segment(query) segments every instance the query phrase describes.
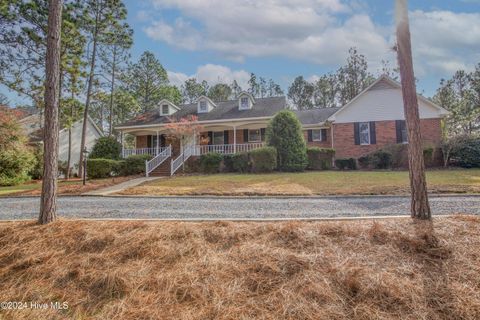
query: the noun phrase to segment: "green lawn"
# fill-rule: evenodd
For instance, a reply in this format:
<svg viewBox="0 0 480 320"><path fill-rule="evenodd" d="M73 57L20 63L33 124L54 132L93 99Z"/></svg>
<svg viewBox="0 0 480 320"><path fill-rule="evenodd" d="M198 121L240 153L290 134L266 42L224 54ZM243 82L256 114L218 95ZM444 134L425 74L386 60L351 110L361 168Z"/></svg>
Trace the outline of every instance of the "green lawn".
<svg viewBox="0 0 480 320"><path fill-rule="evenodd" d="M170 179L161 179L123 191L122 194L168 195L327 195L404 194L409 192L409 180L407 171L314 171L316 172L292 173L254 174L229 174L178 176ZM480 193L480 169L431 170L427 172L428 190L433 193Z"/></svg>
<svg viewBox="0 0 480 320"><path fill-rule="evenodd" d="M26 192L30 192L38 190L41 190L41 183L37 181L33 181L35 182L30 182L28 183L15 186L1 187L0 188L0 196L15 194L22 194ZM59 186L64 186L79 184L79 182L77 181L63 181L59 183Z"/></svg>

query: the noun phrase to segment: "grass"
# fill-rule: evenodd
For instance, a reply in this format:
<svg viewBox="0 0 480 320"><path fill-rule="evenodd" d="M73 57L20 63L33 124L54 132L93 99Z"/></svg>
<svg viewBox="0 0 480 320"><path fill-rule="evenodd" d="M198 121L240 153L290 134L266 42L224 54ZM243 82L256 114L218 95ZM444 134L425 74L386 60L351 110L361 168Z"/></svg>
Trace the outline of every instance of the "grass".
<svg viewBox="0 0 480 320"><path fill-rule="evenodd" d="M449 218L438 218L431 224L427 222L413 222L410 218L375 221L238 223L230 222L195 223L189 222L85 222L63 220L46 226L39 226L29 222L0 223L0 301L68 302L68 310L0 310L0 319L306 319L480 319L480 217L457 216Z"/></svg>
<svg viewBox="0 0 480 320"><path fill-rule="evenodd" d="M59 194L67 195L76 195L93 190L110 186L133 178L131 177L118 177L114 178L89 180L84 187L81 179L59 180L58 185ZM36 196L41 194L42 185L41 181L32 181L27 183L15 186L0 187L0 196L8 196L27 195Z"/></svg>
<svg viewBox="0 0 480 320"><path fill-rule="evenodd" d="M227 174L205 175L181 176L149 182L139 186L123 191L122 194L147 195L278 195L356 195L383 194L405 194L409 192L409 181L408 172L404 171L313 171L300 173L246 174ZM457 170L433 170L427 172L428 190L433 193L480 193L480 169L465 170L459 169Z"/></svg>

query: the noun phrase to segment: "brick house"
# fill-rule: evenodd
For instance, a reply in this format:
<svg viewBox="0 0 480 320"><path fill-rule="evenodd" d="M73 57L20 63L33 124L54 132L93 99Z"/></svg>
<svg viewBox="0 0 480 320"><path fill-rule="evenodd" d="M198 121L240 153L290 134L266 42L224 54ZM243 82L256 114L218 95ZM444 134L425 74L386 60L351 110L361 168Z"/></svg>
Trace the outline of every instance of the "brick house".
<svg viewBox="0 0 480 320"><path fill-rule="evenodd" d="M123 134L135 135L135 149L123 149L122 153L124 157L134 154L151 154L155 156L147 165L147 174L173 174L189 157L211 152L229 154L248 151L263 146L265 139L265 130L271 118L279 111L287 108L286 97L255 98L243 91L236 100L215 102L204 96L200 97L196 103L177 106L166 100L159 102L159 109L141 114L132 120L115 127ZM347 104L339 108L329 108L298 111L294 111L302 124L305 138L308 145L335 149L337 158L357 158L390 144L407 143L407 139L401 85L387 76L382 76ZM448 112L427 99L418 95L421 124L421 132L425 145L436 146L440 143L442 135L442 119ZM171 135L166 127L172 118L181 119L193 114L198 117L198 123L202 128L201 132L196 132L182 141Z"/></svg>

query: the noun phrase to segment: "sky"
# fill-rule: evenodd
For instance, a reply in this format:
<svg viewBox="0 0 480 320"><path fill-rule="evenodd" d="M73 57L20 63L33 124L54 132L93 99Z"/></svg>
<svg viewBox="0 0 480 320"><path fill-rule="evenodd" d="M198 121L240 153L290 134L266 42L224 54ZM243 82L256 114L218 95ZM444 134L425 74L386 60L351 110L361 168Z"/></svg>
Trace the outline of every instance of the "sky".
<svg viewBox="0 0 480 320"><path fill-rule="evenodd" d="M125 0L128 11L128 22L134 30L134 44L131 57L135 60L146 50L152 51L168 71L170 82L179 86L188 78L192 77L212 83L237 81L246 88L250 73L275 80L285 91L296 76L301 75L312 80L323 74L334 71L344 64L350 47L355 47L368 58L370 72L378 75L382 60L389 61L391 66L395 68L396 60L392 47L394 43L394 0L157 0ZM441 78L450 78L457 69L472 70L480 61L480 0L409 0L409 11L415 71L418 82L418 91L429 97L434 94ZM0 88L15 103L23 100Z"/></svg>

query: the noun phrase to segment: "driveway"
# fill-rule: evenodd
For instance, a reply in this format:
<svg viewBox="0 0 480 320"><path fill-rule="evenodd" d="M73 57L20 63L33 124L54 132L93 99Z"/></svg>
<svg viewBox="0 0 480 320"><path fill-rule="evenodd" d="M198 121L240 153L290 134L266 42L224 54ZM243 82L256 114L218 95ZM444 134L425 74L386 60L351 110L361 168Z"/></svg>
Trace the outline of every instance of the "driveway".
<svg viewBox="0 0 480 320"><path fill-rule="evenodd" d="M230 220L241 219L295 219L376 216L401 215L409 216L409 197L395 196L334 197L288 198L233 198L211 197L165 197L161 198L141 197L58 197L58 212L61 217L70 218L115 219L175 219L196 220L225 219ZM480 214L480 196L430 196L431 211L436 215L459 213ZM34 197L0 198L0 220L25 219L36 219L39 208L39 197Z"/></svg>

